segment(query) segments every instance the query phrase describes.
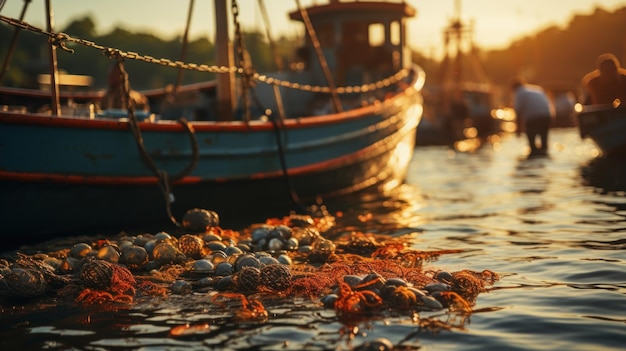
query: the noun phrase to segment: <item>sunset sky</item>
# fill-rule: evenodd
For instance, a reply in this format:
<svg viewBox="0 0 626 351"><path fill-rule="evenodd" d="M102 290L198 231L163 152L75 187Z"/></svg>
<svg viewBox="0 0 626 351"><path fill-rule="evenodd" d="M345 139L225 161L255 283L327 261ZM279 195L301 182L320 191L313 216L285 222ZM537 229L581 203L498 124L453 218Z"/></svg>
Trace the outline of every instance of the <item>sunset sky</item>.
<svg viewBox="0 0 626 351"><path fill-rule="evenodd" d="M461 0L461 19L474 22L474 42L483 49L503 48L511 41L533 33L551 25L565 26L574 14L588 15L597 7L610 11L626 6L626 0L570 0L564 1L542 0ZM105 1L85 0L52 0L56 28L66 26L71 20L89 15L96 20L96 30L102 34L119 25L130 30L148 30L167 39L183 33L190 1L156 0L109 0ZM412 48L419 50L425 54L438 56L442 51L442 30L455 13L455 0L408 0L417 10L417 16L409 22L409 43ZM297 9L296 0L264 0L271 22L272 35L276 38L282 33L302 33L302 26L289 20L285 13ZM213 0L195 0L191 36L213 36ZM238 0L243 28L264 27L257 0ZM45 1L31 1L25 20L32 24L43 27L45 22ZM25 0L8 0L0 14L18 19ZM326 2L319 0L300 0L303 6Z"/></svg>

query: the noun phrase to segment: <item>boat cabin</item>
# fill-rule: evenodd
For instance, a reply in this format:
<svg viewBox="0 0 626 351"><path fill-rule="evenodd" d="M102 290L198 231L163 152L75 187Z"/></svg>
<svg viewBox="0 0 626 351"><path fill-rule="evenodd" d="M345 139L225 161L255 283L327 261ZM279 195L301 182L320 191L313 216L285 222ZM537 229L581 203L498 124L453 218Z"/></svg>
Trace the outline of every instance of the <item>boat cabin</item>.
<svg viewBox="0 0 626 351"><path fill-rule="evenodd" d="M315 47L315 42L306 27L306 23L300 10L292 11L289 15L290 19L304 23L306 37L304 45L297 49L297 61L292 70L271 73L267 76L297 84L328 87L358 86L377 82L411 66L410 50L406 46L406 19L415 16L416 10L407 3L375 1L344 1L332 0L327 4L314 5L305 9L323 56L321 60ZM330 94L290 88L279 86L282 103L281 109L286 117L328 114L336 111ZM386 91L374 91L366 93L341 94L339 98L344 111L360 105L362 101L375 97L382 97ZM254 89L256 94L265 101L272 101L276 92L266 84L259 84ZM324 66L328 68L333 82L328 82ZM275 103L266 107L275 111L279 107Z"/></svg>
<svg viewBox="0 0 626 351"><path fill-rule="evenodd" d="M328 66L333 73L337 86L366 84L388 76L410 65L410 52L406 46L406 34L405 23L406 19L415 16L416 10L406 3L372 2L343 2L336 0L327 4L308 8L307 12ZM310 35L307 31L305 47L301 49L304 61L309 65L311 70L324 77ZM291 20L303 21L301 11L290 12Z"/></svg>
<svg viewBox="0 0 626 351"><path fill-rule="evenodd" d="M263 107L252 103L248 106L249 118L254 119L262 118L268 109L284 118L319 115L342 111L361 106L363 101L382 97L390 90L395 90L395 86L365 93L335 94L300 88L304 86L336 88L358 86L377 82L389 77L411 66L411 52L406 46L406 20L415 16L417 10L403 2L367 1L347 1L331 0L325 4L316 4L303 9L297 9L289 13L289 19L303 23L305 38L303 45L295 50L295 61L290 65L291 69L264 73L267 78L284 82L292 86L265 84L256 84L250 88L248 101L264 101ZM194 113L189 113L188 119L215 120L221 119L210 106L216 105L215 90L210 90L203 99L196 98L197 102L208 106L194 106ZM242 99L237 98L234 107L236 120L244 119L246 107L242 106ZM172 111L172 116L179 116L181 111L171 109L161 113L166 120ZM235 85L235 95L242 95L241 78ZM308 28L307 18L312 28ZM319 43L319 50L314 46Z"/></svg>

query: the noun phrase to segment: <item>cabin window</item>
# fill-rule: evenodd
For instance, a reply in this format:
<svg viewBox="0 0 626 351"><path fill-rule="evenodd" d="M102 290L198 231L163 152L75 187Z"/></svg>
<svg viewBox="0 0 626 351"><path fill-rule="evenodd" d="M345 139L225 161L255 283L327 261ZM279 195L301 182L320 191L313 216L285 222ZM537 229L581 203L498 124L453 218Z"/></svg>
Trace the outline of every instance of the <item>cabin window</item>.
<svg viewBox="0 0 626 351"><path fill-rule="evenodd" d="M380 23L369 24L368 32L369 44L370 47L376 47L383 46L385 42L385 28L384 24Z"/></svg>
<svg viewBox="0 0 626 351"><path fill-rule="evenodd" d="M401 42L401 29L399 21L395 21L390 23L390 40L391 44L395 46L399 46Z"/></svg>

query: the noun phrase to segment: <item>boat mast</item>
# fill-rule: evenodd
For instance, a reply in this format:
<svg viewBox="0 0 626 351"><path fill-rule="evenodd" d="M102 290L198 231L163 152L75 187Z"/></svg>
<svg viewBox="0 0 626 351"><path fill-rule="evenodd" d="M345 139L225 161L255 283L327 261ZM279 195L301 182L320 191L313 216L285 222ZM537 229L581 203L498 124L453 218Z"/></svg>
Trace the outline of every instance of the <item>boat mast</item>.
<svg viewBox="0 0 626 351"><path fill-rule="evenodd" d="M453 89L460 88L463 83L471 82L474 83L488 83L489 81L484 69L480 63L475 45L473 39L473 20L468 24L464 23L461 18L461 0L455 0L455 14L451 21L449 26L445 28L444 32L445 54L440 75L441 83Z"/></svg>
<svg viewBox="0 0 626 351"><path fill-rule="evenodd" d="M463 23L461 21L461 7L460 0L455 0L455 17L450 28L451 32L450 34L455 38L455 42L456 46L455 51L455 59L453 73L453 89L456 90L459 88L460 84L463 79L463 57L462 46L464 27Z"/></svg>
<svg viewBox="0 0 626 351"><path fill-rule="evenodd" d="M50 74L51 104L52 115L58 116L60 113L61 107L60 109L59 86L59 80L57 60L56 47L55 43L49 43L49 56ZM46 0L47 24L47 31L51 33L53 32L53 12L51 7L50 0Z"/></svg>
<svg viewBox="0 0 626 351"><path fill-rule="evenodd" d="M216 33L215 37L216 49L216 60L218 66L230 67L234 67L234 62L229 35L228 17L226 0L215 0L215 13ZM232 119L232 114L234 110L234 101L233 96L235 95L234 84L234 72L230 71L227 73L218 73L217 80L217 102L218 120L228 120Z"/></svg>

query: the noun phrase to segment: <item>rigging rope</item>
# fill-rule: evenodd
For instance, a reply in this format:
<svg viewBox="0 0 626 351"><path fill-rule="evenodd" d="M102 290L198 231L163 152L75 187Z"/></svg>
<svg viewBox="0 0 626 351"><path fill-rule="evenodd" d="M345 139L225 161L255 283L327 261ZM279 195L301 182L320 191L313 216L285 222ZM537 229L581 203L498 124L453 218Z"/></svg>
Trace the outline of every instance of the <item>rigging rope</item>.
<svg viewBox="0 0 626 351"><path fill-rule="evenodd" d="M128 114L129 124L141 156L145 163L158 179L158 184L164 197L166 205L166 212L171 221L178 227L182 227L182 224L177 221L171 210L171 205L174 201L174 197L170 190L170 179L168 173L164 170L158 168L158 167L146 149L143 141L143 137L135 114L135 107L130 95L130 87L127 73L124 66L124 59L115 52L109 54L118 61L116 62L120 76L124 102L126 106ZM193 128L186 119L182 118L177 121L185 128L188 133L192 142L192 159L189 165L180 173L171 179L175 180L182 179L192 171L197 164L199 155L197 142Z"/></svg>
<svg viewBox="0 0 626 351"><path fill-rule="evenodd" d="M255 92L252 95L254 101L258 108L266 112L264 113L272 123L277 145L279 158L284 178L290 198L294 205L298 207L302 213L308 212L304 205L302 203L291 181L288 171L285 154L285 149L283 140L284 132L284 125L282 116L276 116L271 109L265 108L260 101Z"/></svg>
<svg viewBox="0 0 626 351"><path fill-rule="evenodd" d="M301 16L305 25L307 32L315 50L317 56L328 85L331 94L334 107L337 113L343 112L343 108L338 96L334 80L327 63L326 58L323 52L315 30L309 17L306 9L302 7L299 0L295 0Z"/></svg>
<svg viewBox="0 0 626 351"><path fill-rule="evenodd" d="M14 31L12 36L10 45L1 70L0 71L0 82L1 82L15 49L17 43L17 39L21 28L17 27L14 27ZM20 16L20 20L24 19L28 6L32 0L25 0ZM0 8L4 5L4 1L2 1Z"/></svg>
<svg viewBox="0 0 626 351"><path fill-rule="evenodd" d="M258 0L258 4L260 9L263 20L267 38L270 46L271 51L273 55L277 71L283 71L284 69L282 60L279 54L274 40L271 35L270 23L265 4L263 0Z"/></svg>
<svg viewBox="0 0 626 351"><path fill-rule="evenodd" d="M147 55L142 55L138 53L100 45L88 40L72 37L65 33L59 33L46 31L22 21L1 15L0 20L8 24L28 30L32 32L48 36L53 43L69 53L74 51L65 45L69 42L96 49L106 53L113 51L118 53L126 59L136 60L154 64L196 71L221 74L230 73L245 74L245 69L241 67L232 67L212 65L189 63L162 58L157 58ZM336 87L335 91L339 94L348 94L368 92L388 87L409 76L410 70L404 68L393 74L376 82L354 86ZM320 93L332 93L332 89L328 86L320 86L295 83L271 77L254 72L251 78L256 81L271 85L276 85L292 89Z"/></svg>

